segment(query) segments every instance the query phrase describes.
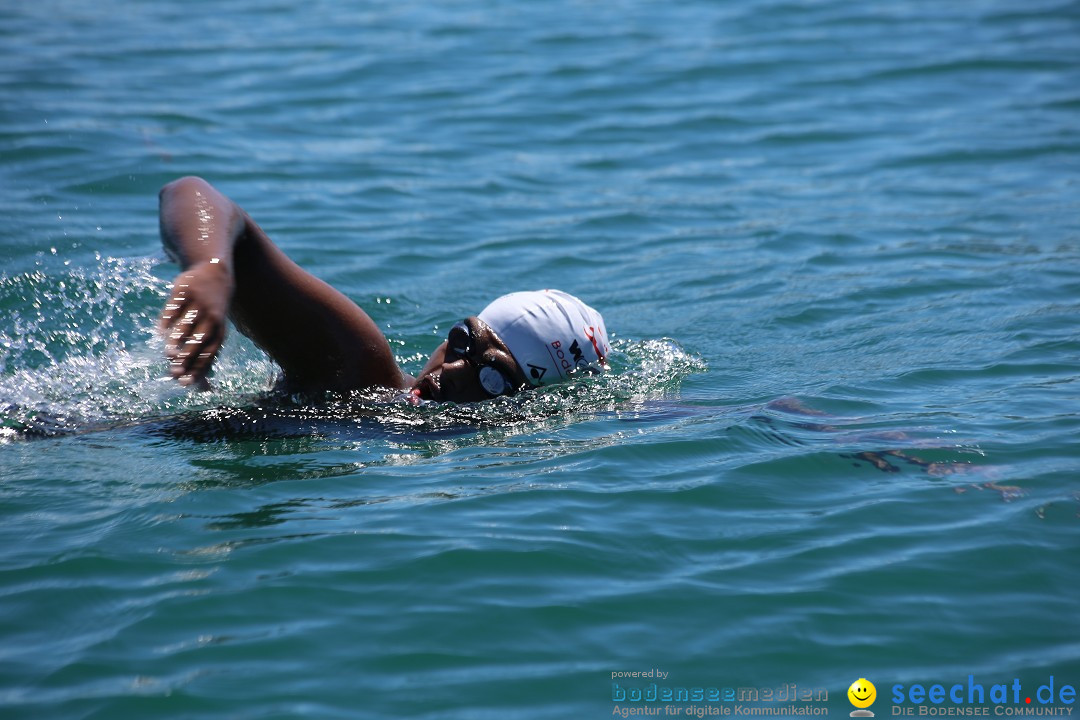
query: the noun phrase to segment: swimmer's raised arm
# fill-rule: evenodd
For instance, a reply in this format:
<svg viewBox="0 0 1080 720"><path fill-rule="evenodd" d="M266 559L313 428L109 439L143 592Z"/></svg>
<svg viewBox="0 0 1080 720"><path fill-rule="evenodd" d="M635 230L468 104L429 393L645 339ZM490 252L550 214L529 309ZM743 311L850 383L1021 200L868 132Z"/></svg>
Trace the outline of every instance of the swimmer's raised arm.
<svg viewBox="0 0 1080 720"><path fill-rule="evenodd" d="M411 380L397 366L385 337L366 313L338 291L293 263L240 207L201 178L185 177L165 185L160 194L160 231L165 250L182 268L160 318L160 327L166 338L166 354L170 361L170 373L182 384L203 386L224 339L226 316L281 366L288 390L347 390L378 386L405 388Z"/></svg>

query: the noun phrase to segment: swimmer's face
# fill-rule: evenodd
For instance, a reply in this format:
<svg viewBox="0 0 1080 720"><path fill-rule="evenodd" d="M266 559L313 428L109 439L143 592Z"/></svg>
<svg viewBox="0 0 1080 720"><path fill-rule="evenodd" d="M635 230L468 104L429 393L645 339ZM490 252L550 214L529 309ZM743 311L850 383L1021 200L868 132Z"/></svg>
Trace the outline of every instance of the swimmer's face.
<svg viewBox="0 0 1080 720"><path fill-rule="evenodd" d="M857 708L866 708L873 704L876 698L876 687L863 677L851 684L848 690L849 701Z"/></svg>
<svg viewBox="0 0 1080 720"><path fill-rule="evenodd" d="M487 325L474 316L464 321L469 337L468 350L464 356L447 348L460 346L452 337L440 346L433 355L435 366L421 375L411 390L421 398L441 402L475 402L489 399L493 395L481 384L480 369L484 367L493 368L509 382L509 394L529 385L528 380L505 345ZM483 371L490 375L492 371Z"/></svg>

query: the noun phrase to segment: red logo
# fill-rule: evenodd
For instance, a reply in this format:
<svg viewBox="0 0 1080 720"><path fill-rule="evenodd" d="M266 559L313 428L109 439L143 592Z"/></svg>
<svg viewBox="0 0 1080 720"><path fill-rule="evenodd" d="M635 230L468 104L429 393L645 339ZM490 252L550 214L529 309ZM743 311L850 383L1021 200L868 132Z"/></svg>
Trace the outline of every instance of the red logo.
<svg viewBox="0 0 1080 720"><path fill-rule="evenodd" d="M595 336L595 327L590 326L584 329L586 337L591 341L597 356L601 363L605 362L606 359L604 354L601 350Z"/></svg>

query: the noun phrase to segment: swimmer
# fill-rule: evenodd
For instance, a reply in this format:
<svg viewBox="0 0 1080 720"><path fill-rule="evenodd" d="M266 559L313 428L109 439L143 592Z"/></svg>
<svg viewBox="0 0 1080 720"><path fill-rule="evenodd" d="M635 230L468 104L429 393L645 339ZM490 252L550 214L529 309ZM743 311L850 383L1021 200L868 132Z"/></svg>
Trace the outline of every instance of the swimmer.
<svg viewBox="0 0 1080 720"><path fill-rule="evenodd" d="M348 391L382 387L402 391L415 399L464 403L479 401L565 380L578 369L605 371L610 350L602 315L574 296L555 290L512 293L497 299L478 314L455 324L415 378L400 370L387 340L369 316L343 294L296 265L239 206L200 178L186 177L167 184L160 192L160 233L166 253L182 267L159 319L171 376L182 385L208 389L207 378L224 341L227 318L279 365L283 373L277 387L285 392Z"/></svg>

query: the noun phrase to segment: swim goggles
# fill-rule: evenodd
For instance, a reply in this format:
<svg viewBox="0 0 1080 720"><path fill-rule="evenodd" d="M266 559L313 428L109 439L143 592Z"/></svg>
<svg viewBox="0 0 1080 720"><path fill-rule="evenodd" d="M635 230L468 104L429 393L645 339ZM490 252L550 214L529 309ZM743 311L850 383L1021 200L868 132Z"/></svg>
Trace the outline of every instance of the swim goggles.
<svg viewBox="0 0 1080 720"><path fill-rule="evenodd" d="M491 397L514 394L514 385L499 368L489 365L479 365L471 358L474 342L473 336L467 324L462 321L454 325L448 333L447 346L447 351L456 357L462 358L469 364L477 369L478 381L485 392Z"/></svg>

